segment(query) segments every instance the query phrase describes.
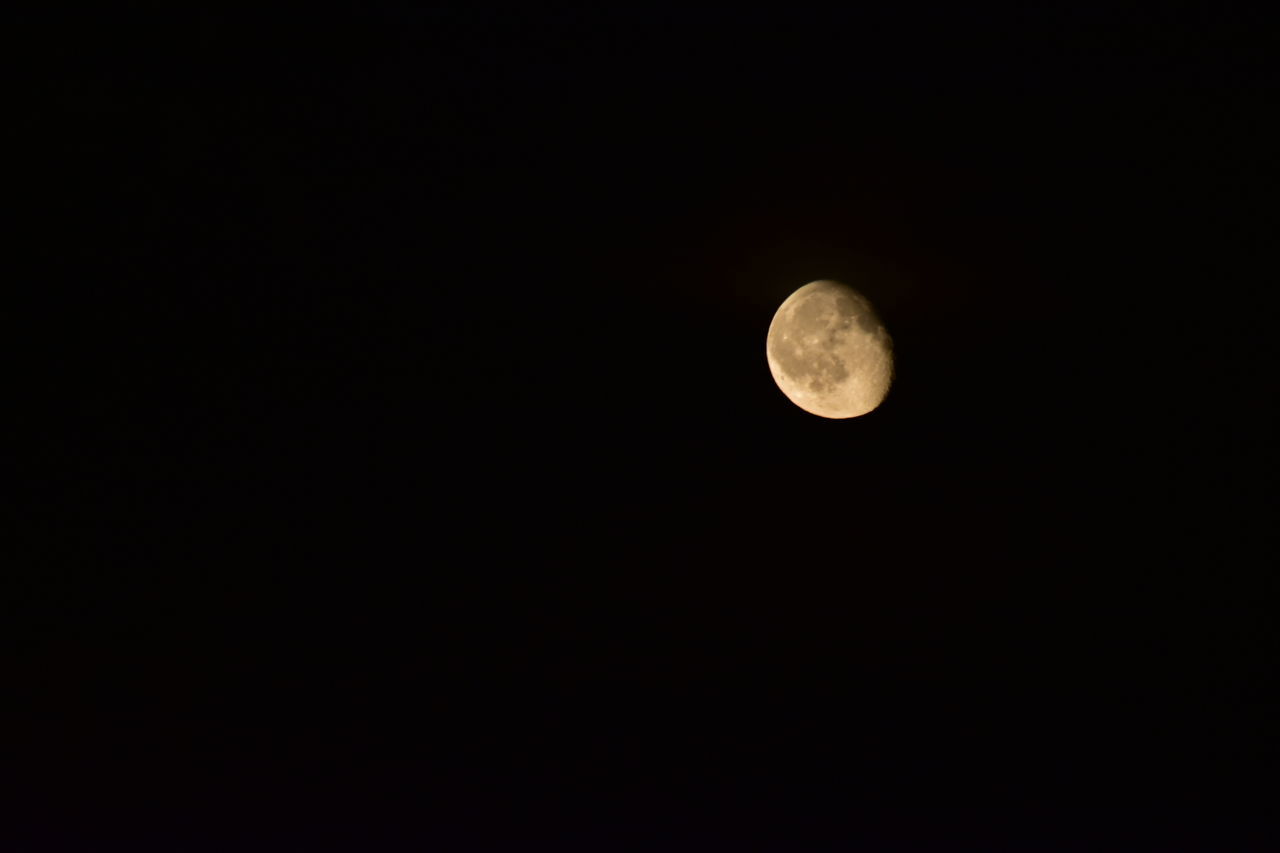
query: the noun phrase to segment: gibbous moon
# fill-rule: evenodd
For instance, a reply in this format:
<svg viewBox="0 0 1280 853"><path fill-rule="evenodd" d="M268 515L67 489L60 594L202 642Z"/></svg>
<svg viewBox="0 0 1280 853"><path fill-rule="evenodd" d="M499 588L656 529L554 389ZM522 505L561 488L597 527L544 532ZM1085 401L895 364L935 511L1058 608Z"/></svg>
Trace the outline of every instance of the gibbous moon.
<svg viewBox="0 0 1280 853"><path fill-rule="evenodd" d="M812 414L835 419L856 417L876 409L887 394L893 377L892 341L868 300L852 288L837 281L819 280L800 287L783 302L773 317L767 336L767 359L776 384L793 403Z"/></svg>

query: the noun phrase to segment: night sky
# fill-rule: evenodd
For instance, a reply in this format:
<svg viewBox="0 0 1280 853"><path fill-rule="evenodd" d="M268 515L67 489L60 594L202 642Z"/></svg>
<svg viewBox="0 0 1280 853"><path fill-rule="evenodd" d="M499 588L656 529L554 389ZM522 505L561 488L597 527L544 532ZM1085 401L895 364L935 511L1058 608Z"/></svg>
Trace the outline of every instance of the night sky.
<svg viewBox="0 0 1280 853"><path fill-rule="evenodd" d="M30 436L13 442L19 548L6 569L2 779L23 820L0 830L4 850L1185 850L1277 850L1276 563L1273 334L1274 152L1263 140L1277 80L1264 63L1263 23L1225 4L1211 12L902 4L835 13L686 6L529 4L515 11L459 3L282 15L161 10L58 21L33 80L47 117L16 123L42 149L26 168L41 190L20 205L40 272L27 280L38 323L19 318L15 420L37 413ZM852 283L874 303L896 344L896 384L876 412L840 422L806 415L773 385L763 350L772 313L793 289L820 277Z"/></svg>

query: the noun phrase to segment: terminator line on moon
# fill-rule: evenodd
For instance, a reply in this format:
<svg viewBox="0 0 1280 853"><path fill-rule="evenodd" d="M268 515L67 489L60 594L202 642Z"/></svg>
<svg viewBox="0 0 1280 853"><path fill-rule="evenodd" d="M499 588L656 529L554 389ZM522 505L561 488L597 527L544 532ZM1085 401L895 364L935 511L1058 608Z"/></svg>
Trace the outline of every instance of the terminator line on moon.
<svg viewBox="0 0 1280 853"><path fill-rule="evenodd" d="M852 288L837 281L819 280L800 287L781 304L774 316L768 332L766 349L769 366L777 385L790 400L805 411L827 418L840 419L860 416L874 410L886 396L893 378L892 341L868 300Z"/></svg>

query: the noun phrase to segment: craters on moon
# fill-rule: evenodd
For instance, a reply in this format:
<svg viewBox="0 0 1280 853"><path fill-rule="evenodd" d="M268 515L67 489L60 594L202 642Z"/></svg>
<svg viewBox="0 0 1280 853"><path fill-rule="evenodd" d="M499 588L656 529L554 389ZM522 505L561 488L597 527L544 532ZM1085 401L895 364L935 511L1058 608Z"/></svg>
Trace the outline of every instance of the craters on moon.
<svg viewBox="0 0 1280 853"><path fill-rule="evenodd" d="M769 329L766 348L769 366L777 385L792 402L809 413L830 418L853 418L874 410L886 396L893 377L892 341L868 300L850 286L827 279L806 284L790 295L777 310Z"/></svg>

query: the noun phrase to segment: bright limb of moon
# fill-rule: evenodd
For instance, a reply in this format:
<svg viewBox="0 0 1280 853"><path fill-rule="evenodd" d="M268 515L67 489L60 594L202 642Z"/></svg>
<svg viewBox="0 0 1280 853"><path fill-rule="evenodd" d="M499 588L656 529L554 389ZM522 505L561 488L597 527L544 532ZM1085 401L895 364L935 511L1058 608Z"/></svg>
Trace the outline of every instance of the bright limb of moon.
<svg viewBox="0 0 1280 853"><path fill-rule="evenodd" d="M893 378L892 341L868 300L850 286L831 280L818 280L800 287L779 306L769 327L766 349L770 370L780 390L797 406L817 416L838 419L860 416L874 410L886 396Z"/></svg>

